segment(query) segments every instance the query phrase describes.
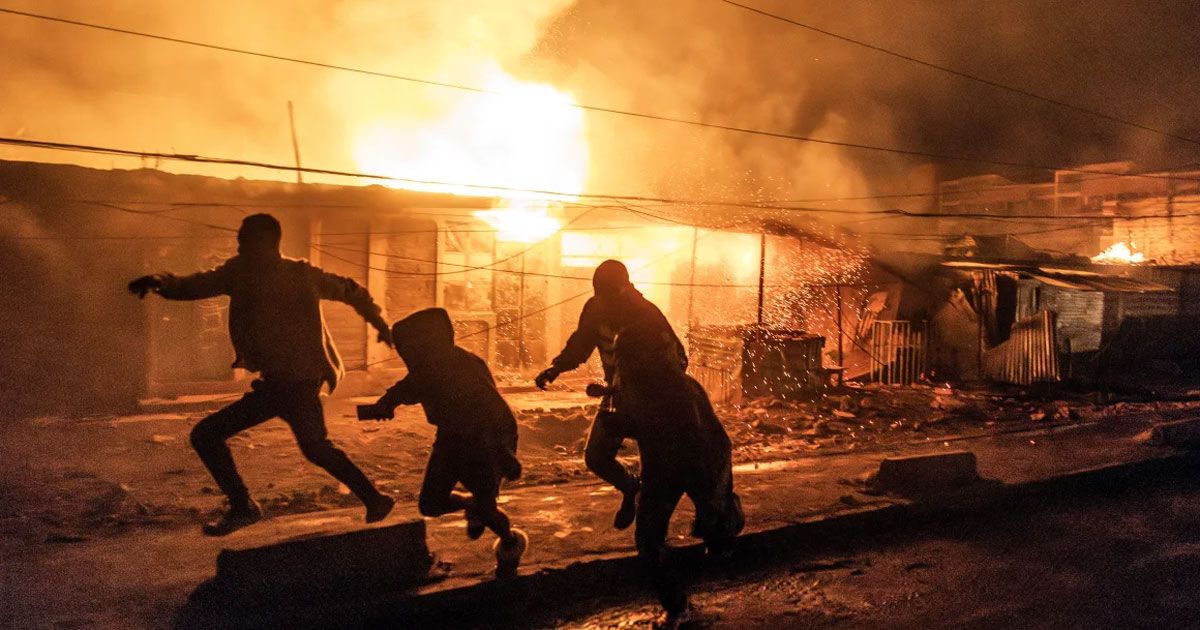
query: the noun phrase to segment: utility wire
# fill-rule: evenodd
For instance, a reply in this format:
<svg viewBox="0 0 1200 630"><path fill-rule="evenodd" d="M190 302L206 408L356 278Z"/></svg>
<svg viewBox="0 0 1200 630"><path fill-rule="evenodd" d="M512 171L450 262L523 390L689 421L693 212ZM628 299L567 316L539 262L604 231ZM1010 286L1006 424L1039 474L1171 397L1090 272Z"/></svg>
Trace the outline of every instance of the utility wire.
<svg viewBox="0 0 1200 630"><path fill-rule="evenodd" d="M564 101L560 105L587 111L699 127L771 138L799 141L860 150L876 151L929 159L1051 171L1094 173L1098 171L1063 168L1037 164L954 155L817 138L784 132L758 129L667 116ZM315 61L132 30L6 8L0 8L1 13L133 36L286 62L398 80L492 96L505 96L504 92L446 82L436 81L324 62ZM320 174L358 176L424 183L435 183L409 179L359 175L323 169L299 168L293 165L278 167L293 172L311 172ZM239 160L227 160L199 159L200 156L191 156L197 161L248 166L263 166ZM469 186L483 189L560 194L547 191L531 191L498 186ZM147 153L143 157L167 159L180 159L180 155ZM55 148L56 143L29 141L24 146ZM3 143L12 144L13 138L5 138Z"/></svg>
<svg viewBox="0 0 1200 630"><path fill-rule="evenodd" d="M878 210L856 210L775 205L750 202L677 199L666 197L588 193L575 193L477 184L430 181L332 169L305 167L231 158L212 157L188 154L153 152L89 145L0 137L0 144L69 151L136 157L145 157L197 163L242 166L290 172L300 171L308 173L433 185L538 194L553 198L568 196L616 201L646 201L669 202L678 205L713 206L761 210L775 210L812 213L868 215L877 214L893 214L917 218L988 217L1008 218L1013 215L999 214L972 213L968 215L953 213L918 213L900 209ZM1127 174L1093 170L1067 169L1053 169L1062 171L1112 175L1116 177L1136 177L1182 181L1200 181L1200 178L1187 178L1148 174ZM1026 218L1074 218L1055 215L1022 215ZM1087 219L1096 219L1094 215L1087 215Z"/></svg>
<svg viewBox="0 0 1200 630"><path fill-rule="evenodd" d="M731 0L718 0L723 3L774 20L858 46L928 68L943 72L957 77L1077 112L1200 146L1199 140L1169 132L1140 123L1049 97L1024 89L961 71L820 28L800 21Z"/></svg>

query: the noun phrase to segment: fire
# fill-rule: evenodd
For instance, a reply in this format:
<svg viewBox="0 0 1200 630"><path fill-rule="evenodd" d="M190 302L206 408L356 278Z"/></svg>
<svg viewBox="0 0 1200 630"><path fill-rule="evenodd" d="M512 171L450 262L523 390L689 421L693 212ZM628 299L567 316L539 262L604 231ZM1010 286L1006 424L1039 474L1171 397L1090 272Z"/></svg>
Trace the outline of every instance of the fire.
<svg viewBox="0 0 1200 630"><path fill-rule="evenodd" d="M1101 253L1091 259L1093 263L1106 264L1136 264L1145 262L1145 257L1143 253L1136 251L1136 245L1132 242L1116 242Z"/></svg>
<svg viewBox="0 0 1200 630"><path fill-rule="evenodd" d="M574 201L583 189L587 175L588 155L582 111L573 107L574 97L549 85L520 82L492 63L482 67L484 89L498 94L464 95L455 99L434 119L419 121L378 120L362 127L356 135L353 154L361 169L370 173L435 183L396 182L397 187L459 194L496 196L507 200L495 210L481 211L476 215L499 230L498 238L531 243L557 232L561 223L549 212L554 201Z"/></svg>
<svg viewBox="0 0 1200 630"><path fill-rule="evenodd" d="M533 243L552 236L561 228L562 224L560 220L550 215L549 205L543 202L509 202L501 207L490 210L477 211L473 214L497 230L496 236L499 240L512 242Z"/></svg>

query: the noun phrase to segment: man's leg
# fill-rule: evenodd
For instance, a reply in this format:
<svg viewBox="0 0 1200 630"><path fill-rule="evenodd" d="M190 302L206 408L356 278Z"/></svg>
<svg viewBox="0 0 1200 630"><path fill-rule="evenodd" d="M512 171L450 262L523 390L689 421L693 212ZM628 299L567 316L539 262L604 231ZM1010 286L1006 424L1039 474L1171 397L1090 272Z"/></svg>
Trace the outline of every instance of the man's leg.
<svg viewBox="0 0 1200 630"><path fill-rule="evenodd" d="M467 509L471 504L470 495L453 490L458 482L458 468L455 464L457 455L453 450L459 446L439 440L435 440L426 469L418 499L418 509L421 516L436 517L453 512Z"/></svg>
<svg viewBox="0 0 1200 630"><path fill-rule="evenodd" d="M228 498L232 507L238 508L248 506L249 494L237 470L226 440L240 432L262 423L274 416L274 411L258 392L249 392L239 400L204 418L191 431L190 442L218 486Z"/></svg>
<svg viewBox="0 0 1200 630"><path fill-rule="evenodd" d="M496 575L499 580L507 580L516 577L520 561L528 546L528 536L521 530L513 527L507 514L499 508L496 501L501 483L499 474L484 467L480 467L475 474L467 474L463 483L471 493L470 506L466 509L470 519L474 519L494 532L498 537L493 546L497 561Z"/></svg>
<svg viewBox="0 0 1200 630"><path fill-rule="evenodd" d="M210 535L223 535L256 521L261 516L261 512L251 499L242 479L239 474L226 441L234 435L274 417L276 411L259 391L252 391L230 405L201 420L191 431L190 442L218 486L227 497L230 505L229 511L218 521L205 525L204 532Z"/></svg>
<svg viewBox="0 0 1200 630"><path fill-rule="evenodd" d="M380 493L360 469L339 449L329 440L319 393L320 383L304 383L284 386L273 391L272 395L281 398L280 405L283 409L281 415L291 428L302 452L309 461L325 470L336 479L347 486L367 507L367 523L382 520L392 509L395 500Z"/></svg>
<svg viewBox="0 0 1200 630"><path fill-rule="evenodd" d="M594 474L615 487L623 494L622 504L614 520L614 526L618 529L626 529L633 521L636 509L636 498L639 486L638 479L622 464L616 458L625 437L621 427L621 416L613 412L599 411L594 420L585 445L585 464Z"/></svg>
<svg viewBox="0 0 1200 630"><path fill-rule="evenodd" d="M680 616L687 608L687 596L672 566L668 548L665 543L670 520L682 492L668 486L648 482L643 486L637 512L635 539L639 559L643 571L670 618Z"/></svg>

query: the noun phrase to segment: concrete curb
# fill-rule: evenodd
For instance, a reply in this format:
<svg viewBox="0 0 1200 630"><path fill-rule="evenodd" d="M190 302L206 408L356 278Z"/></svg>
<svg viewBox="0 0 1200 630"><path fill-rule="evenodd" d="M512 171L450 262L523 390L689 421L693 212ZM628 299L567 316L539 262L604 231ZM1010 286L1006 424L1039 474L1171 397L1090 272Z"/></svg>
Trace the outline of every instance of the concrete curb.
<svg viewBox="0 0 1200 630"><path fill-rule="evenodd" d="M262 601L263 607L231 619L228 604L211 600L199 588L176 620L176 627L190 628L283 626L292 625L347 627L374 626L399 627L526 627L553 622L555 602L605 601L610 604L649 593L643 588L634 554L615 554L527 574L507 583L489 581L439 590L435 585L414 593L376 594L335 601L283 602L277 608ZM1200 462L1200 454L1179 451L1138 460L1083 469L1043 479L1007 484L986 481L963 488L930 494L882 506L866 506L808 518L789 525L745 534L738 538L734 564L721 567L706 566L700 544L677 547L675 561L696 583L794 563L831 547L866 544L883 535L919 531L922 526L1031 502L1050 502L1178 476L1192 476Z"/></svg>

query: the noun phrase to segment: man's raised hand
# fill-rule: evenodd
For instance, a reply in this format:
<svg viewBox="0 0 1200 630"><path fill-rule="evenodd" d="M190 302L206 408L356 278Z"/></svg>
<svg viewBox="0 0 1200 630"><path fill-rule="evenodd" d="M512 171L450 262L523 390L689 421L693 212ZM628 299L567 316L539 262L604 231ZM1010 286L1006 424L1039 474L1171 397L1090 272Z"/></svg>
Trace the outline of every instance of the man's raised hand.
<svg viewBox="0 0 1200 630"><path fill-rule="evenodd" d="M545 390L548 384L553 382L559 374L558 370L552 367L551 367L544 370L536 376L535 381L536 386L541 390Z"/></svg>
<svg viewBox="0 0 1200 630"><path fill-rule="evenodd" d="M162 278L157 275L146 275L133 280L128 285L128 291L140 299L144 298L147 293L157 290L163 286Z"/></svg>
<svg viewBox="0 0 1200 630"><path fill-rule="evenodd" d="M386 328L377 329L377 341L386 345L394 350L395 346L390 330Z"/></svg>

